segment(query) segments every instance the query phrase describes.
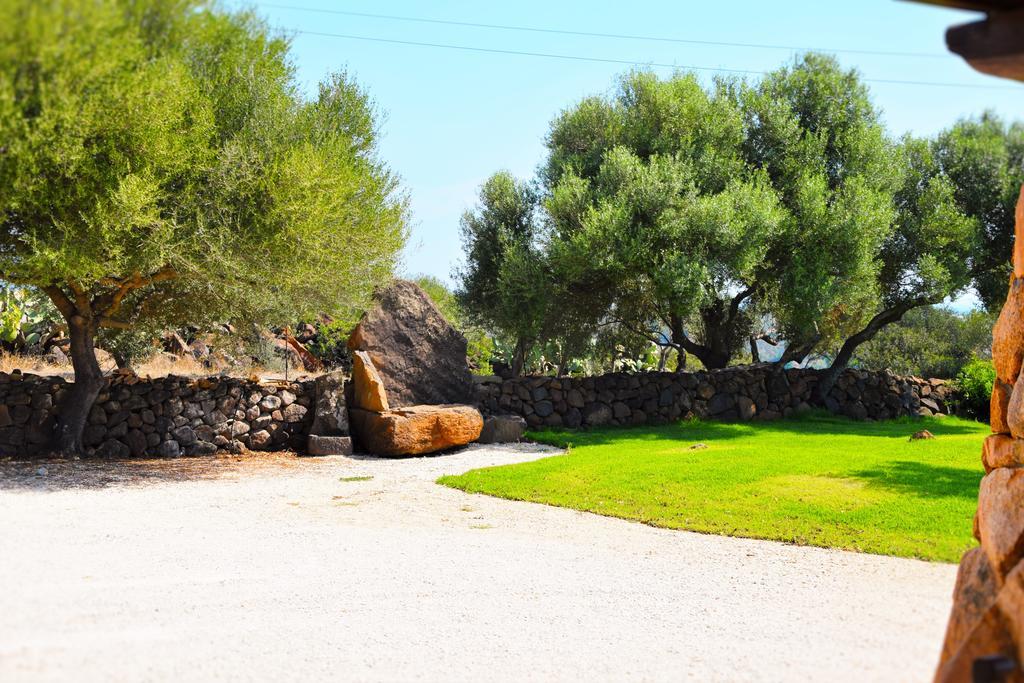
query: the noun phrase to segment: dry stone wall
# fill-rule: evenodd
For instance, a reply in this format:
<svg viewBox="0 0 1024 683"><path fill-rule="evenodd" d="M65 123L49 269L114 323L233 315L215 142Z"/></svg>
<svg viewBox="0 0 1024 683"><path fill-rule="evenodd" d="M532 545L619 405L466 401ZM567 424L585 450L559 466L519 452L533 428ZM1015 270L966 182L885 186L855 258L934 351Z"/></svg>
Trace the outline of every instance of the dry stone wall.
<svg viewBox="0 0 1024 683"><path fill-rule="evenodd" d="M92 409L83 438L88 453L100 457L121 457L201 455L222 451L305 449L316 406L316 381L264 384L236 378L214 377L196 379L173 377L146 380L130 375L111 376ZM44 450L52 437L61 401L71 384L60 377L45 377L16 373L0 373L0 456L32 455ZM333 425L333 433L347 433L347 422Z"/></svg>
<svg viewBox="0 0 1024 683"><path fill-rule="evenodd" d="M496 378L478 378L477 396L482 412L488 415L512 414L522 416L530 427L583 427L605 425L634 425L666 422L690 416L725 421L779 418L812 408L818 375L815 370L799 369L782 370L772 365L756 365L693 373L619 373L587 378L526 377L507 380ZM886 372L868 372L850 368L840 375L824 404L830 411L858 419L884 419L907 415L931 415L951 413L952 387L942 380L902 377Z"/></svg>

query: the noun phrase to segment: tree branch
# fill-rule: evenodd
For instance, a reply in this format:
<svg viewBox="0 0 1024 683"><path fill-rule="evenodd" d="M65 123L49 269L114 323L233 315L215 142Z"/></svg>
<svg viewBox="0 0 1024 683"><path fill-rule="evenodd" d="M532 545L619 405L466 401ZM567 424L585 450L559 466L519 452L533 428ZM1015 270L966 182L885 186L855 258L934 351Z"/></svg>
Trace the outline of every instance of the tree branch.
<svg viewBox="0 0 1024 683"><path fill-rule="evenodd" d="M735 317L742 302L753 294L755 290L755 286L753 285L738 293L730 302L728 319L732 321Z"/></svg>
<svg viewBox="0 0 1024 683"><path fill-rule="evenodd" d="M100 282L117 288L115 291L96 298L95 303L101 315L107 317L111 316L119 310L124 299L130 292L159 282L171 280L177 277L177 271L169 266L164 266L153 274L145 276L138 272L134 273L131 277L120 280L107 278Z"/></svg>
<svg viewBox="0 0 1024 683"><path fill-rule="evenodd" d="M56 285L49 285L41 288L43 292L47 294L58 310L66 319L70 319L75 313L75 305L60 287Z"/></svg>
<svg viewBox="0 0 1024 683"><path fill-rule="evenodd" d="M103 316L98 319L98 326L101 327L116 329L130 329L132 325L128 322L104 316Z"/></svg>
<svg viewBox="0 0 1024 683"><path fill-rule="evenodd" d="M91 313L92 309L91 303L84 289L79 285L72 281L68 281L68 285L74 294L75 304L77 309L80 314L84 314Z"/></svg>

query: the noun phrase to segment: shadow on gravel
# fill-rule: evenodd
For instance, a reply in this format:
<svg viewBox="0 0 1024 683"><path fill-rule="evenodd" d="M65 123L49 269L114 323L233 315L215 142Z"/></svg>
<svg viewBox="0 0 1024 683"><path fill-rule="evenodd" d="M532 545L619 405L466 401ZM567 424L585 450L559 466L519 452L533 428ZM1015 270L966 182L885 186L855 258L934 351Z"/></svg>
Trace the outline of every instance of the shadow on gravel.
<svg viewBox="0 0 1024 683"><path fill-rule="evenodd" d="M279 452L240 456L212 456L171 459L93 460L62 460L12 461L0 462L0 491L19 491L52 492L71 489L99 489L111 487L129 487L188 481L232 478L261 471L294 469L309 461L292 453Z"/></svg>

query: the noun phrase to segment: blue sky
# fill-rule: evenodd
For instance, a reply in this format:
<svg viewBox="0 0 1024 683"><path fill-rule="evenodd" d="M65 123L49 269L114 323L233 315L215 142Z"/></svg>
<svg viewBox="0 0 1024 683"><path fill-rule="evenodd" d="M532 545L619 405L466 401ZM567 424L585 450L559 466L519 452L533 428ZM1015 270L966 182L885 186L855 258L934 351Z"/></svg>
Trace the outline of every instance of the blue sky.
<svg viewBox="0 0 1024 683"><path fill-rule="evenodd" d="M972 20L979 15L894 0L720 1L601 2L521 0L515 3L391 0L372 2L328 2L324 0L280 0L274 3L250 3L276 27L289 30L639 62L762 72L788 62L804 50L746 47L577 36L426 23L286 9L280 6L576 31L807 48L921 53L926 57L834 52L844 65L857 68L865 78L968 84L986 88L961 88L871 82L870 87L891 131L931 135L960 118L991 108L1007 118L1024 117L1024 87L978 74L946 51L943 36L949 24ZM422 47L295 33L293 55L301 80L310 93L329 72L345 67L366 87L384 114L381 154L399 175L411 199L412 227L402 269L407 274L427 273L448 279L460 256L458 225L460 214L474 204L476 189L492 172L504 168L521 177L530 177L543 157L543 138L553 115L587 95L606 92L628 65ZM660 73L671 74L672 67L653 67Z"/></svg>

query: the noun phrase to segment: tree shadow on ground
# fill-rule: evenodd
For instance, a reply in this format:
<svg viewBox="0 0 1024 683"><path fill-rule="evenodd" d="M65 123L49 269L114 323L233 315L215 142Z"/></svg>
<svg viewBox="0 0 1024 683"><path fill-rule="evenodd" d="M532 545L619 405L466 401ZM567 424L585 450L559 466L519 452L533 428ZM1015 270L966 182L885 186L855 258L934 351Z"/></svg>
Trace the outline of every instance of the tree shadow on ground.
<svg viewBox="0 0 1024 683"><path fill-rule="evenodd" d="M236 456L206 456L169 459L154 458L118 460L32 460L0 462L0 491L21 491L50 492L72 489L100 489L118 487L133 487L158 484L202 480L230 479L261 472L281 472L300 467L305 459L296 457L294 453L276 452L256 455Z"/></svg>
<svg viewBox="0 0 1024 683"><path fill-rule="evenodd" d="M983 475L981 471L928 464L903 460L886 463L874 468L842 474L844 476L864 480L869 487L876 488L928 498L961 498L973 501L977 496L978 488Z"/></svg>
<svg viewBox="0 0 1024 683"><path fill-rule="evenodd" d="M531 437L543 442L564 447L568 445L583 446L612 444L623 440L646 441L678 441L685 442L734 440L761 434L783 434L829 436L875 436L885 438L908 438L917 431L927 429L937 436L973 434L978 432L978 428L962 422L955 423L943 418L903 418L875 422L859 421L822 412L816 412L807 416L768 421L745 422L683 421L661 425L617 426L586 428L576 430L562 429L529 432Z"/></svg>

